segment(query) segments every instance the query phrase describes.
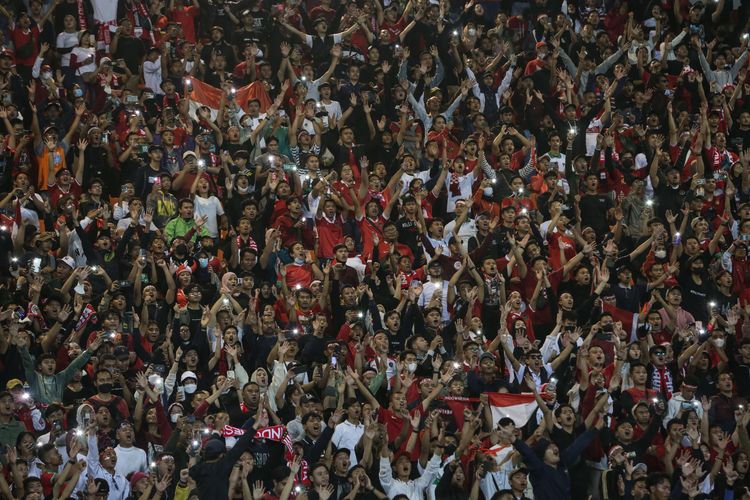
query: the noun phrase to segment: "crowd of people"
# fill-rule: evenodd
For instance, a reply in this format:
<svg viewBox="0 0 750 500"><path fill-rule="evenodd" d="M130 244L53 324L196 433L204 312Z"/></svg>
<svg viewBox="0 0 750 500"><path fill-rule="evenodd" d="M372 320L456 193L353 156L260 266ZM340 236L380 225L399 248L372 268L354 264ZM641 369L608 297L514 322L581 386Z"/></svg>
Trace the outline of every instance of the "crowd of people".
<svg viewBox="0 0 750 500"><path fill-rule="evenodd" d="M739 0L530 0L526 1L326 0L0 0L0 497L9 499L344 500L750 499L750 80L748 70L750 2Z"/></svg>

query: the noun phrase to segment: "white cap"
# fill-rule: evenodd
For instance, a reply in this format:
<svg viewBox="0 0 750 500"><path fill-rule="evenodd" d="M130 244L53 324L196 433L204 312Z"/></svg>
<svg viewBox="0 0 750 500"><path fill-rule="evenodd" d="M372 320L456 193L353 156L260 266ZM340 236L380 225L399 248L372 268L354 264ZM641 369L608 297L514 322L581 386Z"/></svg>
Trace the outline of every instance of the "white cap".
<svg viewBox="0 0 750 500"><path fill-rule="evenodd" d="M185 371L181 376L181 382L183 382L187 379L191 378L196 380L197 382L197 377L195 373L191 371Z"/></svg>
<svg viewBox="0 0 750 500"><path fill-rule="evenodd" d="M75 266L75 261L72 257L68 256L66 256L60 259L60 260L70 267L71 269L75 269L76 265Z"/></svg>

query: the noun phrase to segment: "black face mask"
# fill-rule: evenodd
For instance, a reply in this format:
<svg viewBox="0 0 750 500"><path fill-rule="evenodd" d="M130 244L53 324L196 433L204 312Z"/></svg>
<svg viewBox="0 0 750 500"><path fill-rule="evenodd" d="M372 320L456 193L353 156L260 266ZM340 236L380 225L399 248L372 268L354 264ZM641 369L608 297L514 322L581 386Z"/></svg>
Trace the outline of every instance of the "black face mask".
<svg viewBox="0 0 750 500"><path fill-rule="evenodd" d="M180 244L176 246L175 250L175 254L178 255L186 255L188 251L186 245L184 244Z"/></svg>
<svg viewBox="0 0 750 500"><path fill-rule="evenodd" d="M634 164L633 159L627 158L621 160L621 165L625 168L629 169L632 168L633 164Z"/></svg>
<svg viewBox="0 0 750 500"><path fill-rule="evenodd" d="M452 445L447 445L444 450L445 454L448 456L450 456L454 454L456 450L456 446Z"/></svg>
<svg viewBox="0 0 750 500"><path fill-rule="evenodd" d="M103 383L98 386L99 393L106 394L110 393L113 387L114 386L110 383Z"/></svg>

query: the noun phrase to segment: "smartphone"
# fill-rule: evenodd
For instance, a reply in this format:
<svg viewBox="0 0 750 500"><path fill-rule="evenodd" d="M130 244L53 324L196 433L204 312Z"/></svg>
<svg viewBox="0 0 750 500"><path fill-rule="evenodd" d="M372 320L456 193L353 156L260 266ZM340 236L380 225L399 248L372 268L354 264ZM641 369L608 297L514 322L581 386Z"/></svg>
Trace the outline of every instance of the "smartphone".
<svg viewBox="0 0 750 500"><path fill-rule="evenodd" d="M39 273L41 268L41 258L35 258L32 260L32 264L31 266L32 272L37 273Z"/></svg>
<svg viewBox="0 0 750 500"><path fill-rule="evenodd" d="M227 370L227 371L226 375L227 379L235 379L235 371L233 370Z"/></svg>

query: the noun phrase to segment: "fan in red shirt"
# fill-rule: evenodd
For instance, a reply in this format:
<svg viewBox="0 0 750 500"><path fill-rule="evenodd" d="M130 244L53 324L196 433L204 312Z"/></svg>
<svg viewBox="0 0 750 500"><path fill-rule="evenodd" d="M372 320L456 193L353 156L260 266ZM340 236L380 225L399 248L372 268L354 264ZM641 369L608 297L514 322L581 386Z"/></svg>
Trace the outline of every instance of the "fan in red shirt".
<svg viewBox="0 0 750 500"><path fill-rule="evenodd" d="M317 254L320 259L332 259L334 255L334 247L342 241L344 236L343 231L344 219L337 209L337 205L333 199L327 198L320 202L316 216L316 221L318 248Z"/></svg>
<svg viewBox="0 0 750 500"><path fill-rule="evenodd" d="M301 203L298 198L288 198L285 203L288 211L276 220L274 226L280 233L282 247L288 248L296 241L302 241L306 248L313 248L315 239L313 230L304 216Z"/></svg>
<svg viewBox="0 0 750 500"><path fill-rule="evenodd" d="M314 278L322 280L324 277L323 273L315 262L310 254L300 242L295 242L290 249L290 255L293 259L293 262L282 266L280 270L281 278L289 289L294 289L309 288Z"/></svg>

